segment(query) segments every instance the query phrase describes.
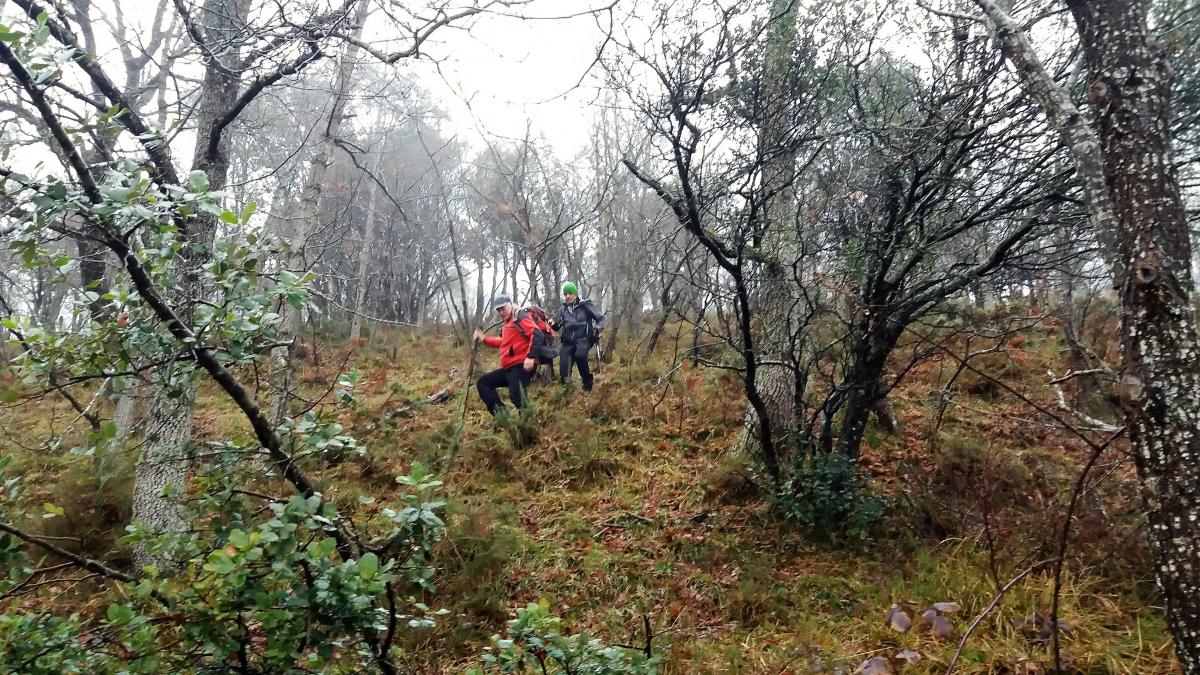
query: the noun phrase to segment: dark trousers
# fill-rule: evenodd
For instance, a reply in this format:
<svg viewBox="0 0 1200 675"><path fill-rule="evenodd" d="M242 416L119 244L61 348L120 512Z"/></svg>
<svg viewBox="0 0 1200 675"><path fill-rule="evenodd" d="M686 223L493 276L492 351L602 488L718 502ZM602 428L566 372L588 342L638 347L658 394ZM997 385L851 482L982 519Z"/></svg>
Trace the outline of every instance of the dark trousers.
<svg viewBox="0 0 1200 675"><path fill-rule="evenodd" d="M560 348L559 380L564 382L570 374L572 364L577 365L580 375L583 389L589 392L592 388L593 379L589 366L588 358L590 345L586 339L571 343L564 342Z"/></svg>
<svg viewBox="0 0 1200 675"><path fill-rule="evenodd" d="M478 393L490 413L494 416L497 412L505 407L500 398L498 390L502 387L507 386L510 399L516 407L524 407L527 402L525 391L531 381L532 373L524 371L523 364L519 363L508 368L494 370L480 377L476 385Z"/></svg>

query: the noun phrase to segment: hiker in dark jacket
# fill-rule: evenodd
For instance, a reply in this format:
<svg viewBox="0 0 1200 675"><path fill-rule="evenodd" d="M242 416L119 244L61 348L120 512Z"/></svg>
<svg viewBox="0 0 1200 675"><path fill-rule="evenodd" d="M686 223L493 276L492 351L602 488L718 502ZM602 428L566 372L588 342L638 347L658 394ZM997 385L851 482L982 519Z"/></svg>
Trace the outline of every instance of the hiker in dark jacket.
<svg viewBox="0 0 1200 675"><path fill-rule="evenodd" d="M497 389L507 386L510 399L517 408L523 407L528 403L525 391L529 384L537 363L536 357L542 338L532 317L527 315L520 318L521 326L517 325L517 311L508 295L500 294L493 299L492 306L504 322L500 337L490 336L477 328L474 333L474 339L486 345L500 350L500 368L483 375L477 382L477 390L489 412L494 416L505 408Z"/></svg>
<svg viewBox="0 0 1200 675"><path fill-rule="evenodd" d="M571 371L571 365L574 364L578 367L584 391L592 390L593 381L588 362L588 354L591 347L597 343L606 321L604 314L589 300L579 300L577 286L572 282L566 282L562 288L564 302L557 310L550 325L559 334L561 343L559 373L561 382L565 382Z"/></svg>

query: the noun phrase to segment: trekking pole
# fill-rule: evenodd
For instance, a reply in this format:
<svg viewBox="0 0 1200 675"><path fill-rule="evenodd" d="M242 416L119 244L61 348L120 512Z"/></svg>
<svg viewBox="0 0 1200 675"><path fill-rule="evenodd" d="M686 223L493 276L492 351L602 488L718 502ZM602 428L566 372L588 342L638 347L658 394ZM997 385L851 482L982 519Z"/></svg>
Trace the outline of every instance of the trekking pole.
<svg viewBox="0 0 1200 675"><path fill-rule="evenodd" d="M460 409L460 415L452 444L451 453L446 466L452 466L461 446L461 438L465 425L465 418L467 410L467 404L469 397L469 390L478 358L479 346L481 342L472 338L472 345L468 368L464 377L462 392L462 403ZM499 325L502 321L495 321L481 331L487 333Z"/></svg>
<svg viewBox="0 0 1200 675"><path fill-rule="evenodd" d="M601 348L598 338L595 346L597 355L597 370L598 374L603 374L603 364Z"/></svg>

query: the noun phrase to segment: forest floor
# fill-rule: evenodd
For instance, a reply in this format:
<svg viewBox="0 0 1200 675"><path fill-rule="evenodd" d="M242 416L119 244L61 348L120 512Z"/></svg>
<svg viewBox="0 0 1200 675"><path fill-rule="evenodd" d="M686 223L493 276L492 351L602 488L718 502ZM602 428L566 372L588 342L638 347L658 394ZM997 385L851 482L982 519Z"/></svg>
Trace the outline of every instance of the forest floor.
<svg viewBox="0 0 1200 675"><path fill-rule="evenodd" d="M642 647L648 621L664 673L765 673L850 672L871 657L916 659L903 673L945 672L967 628L1009 581L1029 568L971 633L957 662L957 673L1042 673L1053 669L1047 626L1054 584L1052 566L1037 563L1053 558L1066 504L1088 448L989 379L968 371L958 381L959 394L934 433L934 393L955 367L952 358L931 358L915 367L891 399L905 427L897 437L870 430L863 460L889 504L879 536L860 543L817 543L791 523L780 519L755 487L744 462L727 452L740 428L744 398L735 372L676 363L669 343L653 357L620 358L604 367L591 394L551 383L534 383L535 438L523 445L492 423L472 390L459 445L454 445L462 399L427 406L418 402L440 389L459 386L470 351L441 336L387 335L356 349L330 347L299 373L306 392L324 392L344 360L361 373L352 408L324 405L367 450L310 468L333 498L346 504L363 495L385 504L415 461L439 471L448 501L448 535L437 552L436 592L424 601L450 611L434 629L412 633L404 644L409 671L458 673L473 664L516 607L545 599L571 632L587 631L607 642ZM1062 658L1071 671L1097 673L1168 673L1175 667L1161 611L1154 603L1132 470L1121 444L1103 454L1079 506L1061 592ZM120 557L115 539L127 518L128 465L99 488L84 489L87 458L24 456L28 499L54 502L70 516L47 525L90 522L93 554ZM1044 385L1046 368L1061 359L1053 331L1037 329L974 363L1036 404L1054 409L1054 392ZM245 421L213 389L202 393L196 431L204 438L248 437ZM36 437L56 416L24 407L0 412L0 430L8 440ZM948 603L949 635L918 626L902 632L888 625L888 610L895 603L913 619L936 603ZM494 367L496 353L483 348L474 376ZM61 477L69 465L77 478Z"/></svg>

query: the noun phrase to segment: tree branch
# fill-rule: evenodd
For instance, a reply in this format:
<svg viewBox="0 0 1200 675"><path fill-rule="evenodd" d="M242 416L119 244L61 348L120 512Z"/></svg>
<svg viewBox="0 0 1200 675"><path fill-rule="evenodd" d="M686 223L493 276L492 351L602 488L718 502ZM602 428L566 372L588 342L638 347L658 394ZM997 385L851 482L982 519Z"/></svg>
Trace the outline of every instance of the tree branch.
<svg viewBox="0 0 1200 675"><path fill-rule="evenodd" d="M66 26L50 18L46 24L55 39L75 51L74 60L91 80L98 90L112 103L120 107L122 111L116 118L118 122L134 135L148 155L156 170L156 178L168 184L180 184L168 147L139 115L132 104L99 65L94 56L81 49L75 36ZM13 0L33 21L45 11L35 0Z"/></svg>
<svg viewBox="0 0 1200 675"><path fill-rule="evenodd" d="M136 583L138 579L130 575L110 567L99 561L80 556L60 547L41 538L27 533L7 522L0 521L0 531L6 532L21 540L38 547L71 562L77 566L112 580L129 583ZM172 599L153 589L150 595L168 607L173 605Z"/></svg>

